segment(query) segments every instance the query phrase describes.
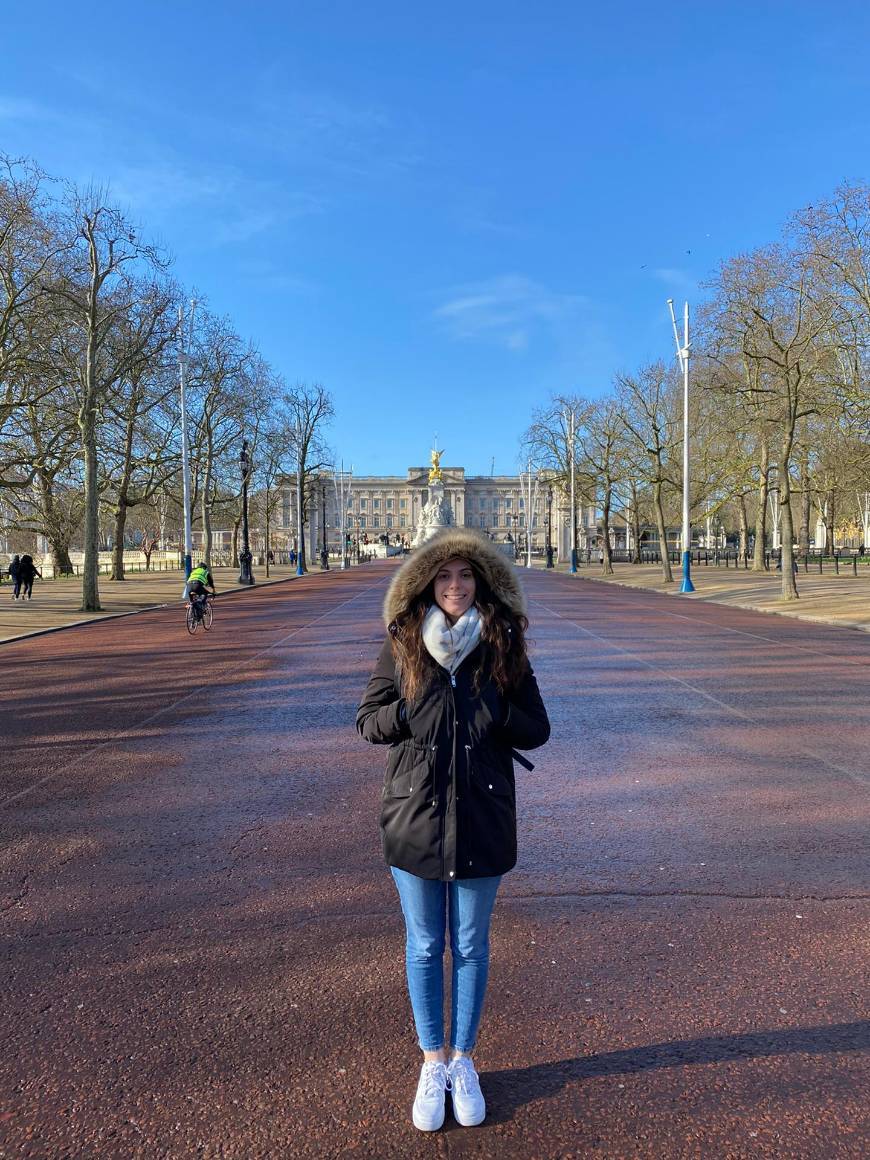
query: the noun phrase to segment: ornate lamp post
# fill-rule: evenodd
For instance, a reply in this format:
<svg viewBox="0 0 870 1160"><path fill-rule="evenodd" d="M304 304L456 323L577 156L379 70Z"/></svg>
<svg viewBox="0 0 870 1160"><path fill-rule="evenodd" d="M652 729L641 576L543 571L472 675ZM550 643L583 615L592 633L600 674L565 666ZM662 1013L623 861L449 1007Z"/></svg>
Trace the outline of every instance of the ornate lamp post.
<svg viewBox="0 0 870 1160"><path fill-rule="evenodd" d="M243 585L253 585L255 581L251 569L252 557L249 542L248 501L248 483L252 465L247 449L248 445L246 438L242 443L242 448L239 458L239 463L242 480L242 513L243 535L243 549L239 555L240 571L238 582Z"/></svg>
<svg viewBox="0 0 870 1160"><path fill-rule="evenodd" d="M546 568L550 569L554 568L552 538L552 511L553 489L551 484L548 484L547 491L547 508L546 531Z"/></svg>

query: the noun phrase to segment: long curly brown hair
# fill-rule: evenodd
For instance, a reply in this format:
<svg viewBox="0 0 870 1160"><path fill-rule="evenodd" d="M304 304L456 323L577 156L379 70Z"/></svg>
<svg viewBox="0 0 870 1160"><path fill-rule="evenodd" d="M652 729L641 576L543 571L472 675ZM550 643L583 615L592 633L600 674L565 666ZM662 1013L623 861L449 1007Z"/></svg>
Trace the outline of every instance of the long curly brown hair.
<svg viewBox="0 0 870 1160"><path fill-rule="evenodd" d="M481 618L481 639L487 647L483 649L472 680L475 690L479 690L484 671L487 666L500 693L506 696L518 688L528 668L526 637L529 622L525 616L514 614L495 594L473 560L469 560L475 580L475 603ZM429 608L435 603L433 578L423 591L412 598L406 610L389 625L392 650L396 661L402 694L410 701L416 701L438 667L423 642L422 625Z"/></svg>

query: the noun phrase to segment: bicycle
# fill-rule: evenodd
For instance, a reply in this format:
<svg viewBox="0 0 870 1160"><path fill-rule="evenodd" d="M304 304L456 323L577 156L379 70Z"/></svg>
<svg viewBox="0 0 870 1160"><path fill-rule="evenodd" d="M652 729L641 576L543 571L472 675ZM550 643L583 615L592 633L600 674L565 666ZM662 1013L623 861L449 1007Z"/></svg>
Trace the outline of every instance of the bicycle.
<svg viewBox="0 0 870 1160"><path fill-rule="evenodd" d="M206 633L212 627L213 619L212 597L208 594L195 598L187 604L186 621L187 630L192 636L201 624Z"/></svg>

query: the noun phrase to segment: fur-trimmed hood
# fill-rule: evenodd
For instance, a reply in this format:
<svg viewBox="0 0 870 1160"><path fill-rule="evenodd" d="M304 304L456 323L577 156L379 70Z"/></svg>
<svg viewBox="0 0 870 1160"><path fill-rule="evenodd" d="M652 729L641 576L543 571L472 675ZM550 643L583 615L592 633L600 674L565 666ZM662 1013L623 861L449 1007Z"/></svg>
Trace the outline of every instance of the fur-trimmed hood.
<svg viewBox="0 0 870 1160"><path fill-rule="evenodd" d="M497 597L517 616L526 614L525 597L514 566L501 550L487 537L467 528L451 527L437 533L413 551L392 579L384 601L383 614L386 627L407 608L414 596L423 591L443 564L449 560L458 557L469 559L482 574Z"/></svg>

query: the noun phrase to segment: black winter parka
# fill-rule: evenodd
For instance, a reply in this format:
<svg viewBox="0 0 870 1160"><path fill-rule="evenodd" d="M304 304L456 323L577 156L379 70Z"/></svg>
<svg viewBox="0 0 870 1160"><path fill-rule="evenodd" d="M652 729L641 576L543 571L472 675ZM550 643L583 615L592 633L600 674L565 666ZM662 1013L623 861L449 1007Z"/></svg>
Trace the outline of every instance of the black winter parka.
<svg viewBox="0 0 870 1160"><path fill-rule="evenodd" d="M501 875L515 866L517 855L514 749L532 749L544 744L551 733L548 718L531 666L517 691L505 700L490 675L489 646L482 642L460 665L453 678L439 665L421 695L411 704L402 699L389 637L383 646L356 716L357 730L369 743L390 745L382 794L381 831L386 863L426 879L450 880ZM482 659L483 665L479 691L473 689L473 675Z"/></svg>

